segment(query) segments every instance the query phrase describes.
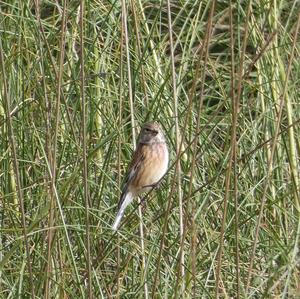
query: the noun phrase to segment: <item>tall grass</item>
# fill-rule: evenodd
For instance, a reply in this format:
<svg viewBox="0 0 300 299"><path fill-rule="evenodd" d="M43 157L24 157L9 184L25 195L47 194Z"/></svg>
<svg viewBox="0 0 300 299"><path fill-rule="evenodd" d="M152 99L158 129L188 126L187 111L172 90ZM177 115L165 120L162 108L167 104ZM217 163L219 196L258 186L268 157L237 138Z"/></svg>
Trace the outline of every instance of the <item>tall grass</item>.
<svg viewBox="0 0 300 299"><path fill-rule="evenodd" d="M300 108L299 1L97 1L10 1L0 1L0 68L0 200L0 284L1 298L294 298L300 297L299 270L300 202L299 160L300 148ZM160 121L166 133L171 158L169 171L159 187L127 209L120 231L114 234L111 229L124 176L141 125L150 120Z"/></svg>

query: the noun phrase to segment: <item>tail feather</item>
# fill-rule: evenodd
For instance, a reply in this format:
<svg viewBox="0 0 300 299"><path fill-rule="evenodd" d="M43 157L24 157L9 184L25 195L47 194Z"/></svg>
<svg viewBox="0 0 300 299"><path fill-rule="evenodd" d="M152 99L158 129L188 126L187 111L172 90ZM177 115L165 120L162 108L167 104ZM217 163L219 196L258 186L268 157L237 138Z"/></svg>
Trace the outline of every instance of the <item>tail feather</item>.
<svg viewBox="0 0 300 299"><path fill-rule="evenodd" d="M126 194L124 198L120 200L121 204L119 207L119 209L114 223L112 227L112 230L117 231L118 228L125 211L126 207L131 203L133 198L131 193L130 192Z"/></svg>

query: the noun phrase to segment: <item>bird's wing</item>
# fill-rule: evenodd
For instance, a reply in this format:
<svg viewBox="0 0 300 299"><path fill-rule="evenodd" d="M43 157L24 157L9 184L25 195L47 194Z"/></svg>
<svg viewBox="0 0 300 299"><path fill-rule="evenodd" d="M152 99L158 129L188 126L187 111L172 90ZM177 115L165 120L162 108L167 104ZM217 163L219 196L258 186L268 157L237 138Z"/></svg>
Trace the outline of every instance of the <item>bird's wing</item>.
<svg viewBox="0 0 300 299"><path fill-rule="evenodd" d="M139 143L135 151L131 162L128 167L127 174L123 189L122 188L122 192L118 205L118 209L121 206L127 193L130 183L135 179L137 174L138 174L143 162L145 158L144 152L143 149L144 145L140 143Z"/></svg>

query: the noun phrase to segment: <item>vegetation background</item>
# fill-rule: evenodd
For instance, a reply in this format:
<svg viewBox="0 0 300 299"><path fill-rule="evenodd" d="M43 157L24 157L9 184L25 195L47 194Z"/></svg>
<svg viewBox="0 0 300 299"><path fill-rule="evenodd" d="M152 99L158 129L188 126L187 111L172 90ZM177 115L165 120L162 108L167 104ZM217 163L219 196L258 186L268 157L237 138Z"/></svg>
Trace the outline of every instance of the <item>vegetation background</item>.
<svg viewBox="0 0 300 299"><path fill-rule="evenodd" d="M300 128L299 88L300 84L299 1L197 1L144 1L140 0L104 1L10 1L0 1L0 87L0 206L0 286L1 298L296 298L300 296L299 270L300 200L299 180ZM111 229L124 176L140 126L148 120L158 120L165 130L171 155L170 168L159 189L147 195L144 210L137 202L128 209L120 231L114 235Z"/></svg>

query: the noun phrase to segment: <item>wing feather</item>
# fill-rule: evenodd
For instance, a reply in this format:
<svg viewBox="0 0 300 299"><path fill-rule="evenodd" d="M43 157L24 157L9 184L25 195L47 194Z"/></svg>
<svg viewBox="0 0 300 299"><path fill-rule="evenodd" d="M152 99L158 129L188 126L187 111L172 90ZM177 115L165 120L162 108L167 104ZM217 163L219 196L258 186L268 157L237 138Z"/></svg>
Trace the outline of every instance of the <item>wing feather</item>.
<svg viewBox="0 0 300 299"><path fill-rule="evenodd" d="M124 184L118 205L118 208L120 208L125 198L128 191L128 188L131 183L136 177L137 173L138 174L143 162L145 158L145 156L143 152L143 149L144 145L140 143L134 152L132 160L128 167L126 178Z"/></svg>

